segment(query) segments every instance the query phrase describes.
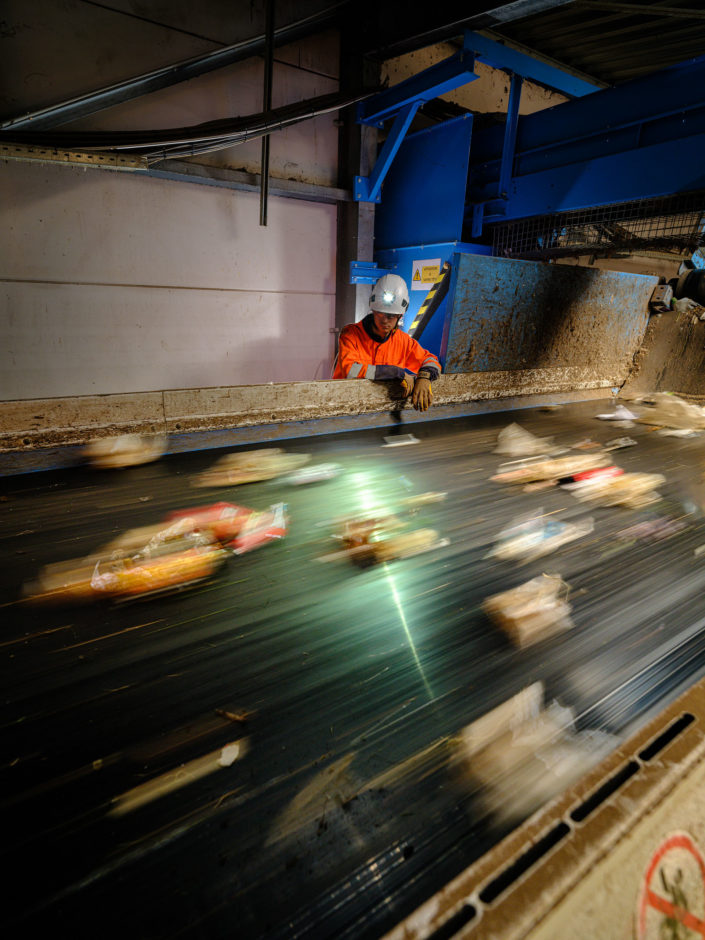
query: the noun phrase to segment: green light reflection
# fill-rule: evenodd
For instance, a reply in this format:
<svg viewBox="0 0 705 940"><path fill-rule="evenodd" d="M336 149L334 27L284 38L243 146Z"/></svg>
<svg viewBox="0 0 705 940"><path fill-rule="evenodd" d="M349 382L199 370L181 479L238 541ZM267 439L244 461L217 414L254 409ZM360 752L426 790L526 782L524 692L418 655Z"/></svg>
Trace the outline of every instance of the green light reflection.
<svg viewBox="0 0 705 940"><path fill-rule="evenodd" d="M435 698L434 694L427 680L419 657L408 625L392 573L389 570L388 564L384 562L385 576L389 583L393 599L398 611L399 615L407 640L420 675L430 700Z"/></svg>

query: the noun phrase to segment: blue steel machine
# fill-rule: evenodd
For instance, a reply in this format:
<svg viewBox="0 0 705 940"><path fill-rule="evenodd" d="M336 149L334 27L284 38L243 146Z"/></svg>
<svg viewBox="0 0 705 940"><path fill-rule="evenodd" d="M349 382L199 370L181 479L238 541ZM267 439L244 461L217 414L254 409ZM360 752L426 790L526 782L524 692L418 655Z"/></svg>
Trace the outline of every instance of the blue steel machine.
<svg viewBox="0 0 705 940"><path fill-rule="evenodd" d="M575 213L613 206L613 219L619 219L619 209L647 200L664 199L662 215L669 214L668 198L705 188L705 172L701 157L705 141L705 55L617 87L602 90L478 34L467 31L462 49L449 59L359 105L359 122L380 126L390 117L395 118L370 178L356 178L355 199L380 202L376 213L375 266L351 264L351 280L373 282L382 270L401 274L410 286L411 305L403 326L409 329L444 263L457 257L448 294L423 332L423 344L447 360L449 339L460 330L467 349L483 339L456 322L467 313L468 281L478 267L466 261L458 271L458 255L548 259L567 252L571 242L570 222ZM425 101L475 79L475 59L508 70L512 76L506 124L474 131L470 113L405 137L417 108ZM574 99L526 117L518 117L522 78L531 78L570 96ZM532 287L541 281L543 298L549 295L556 272L524 269ZM492 367L480 358L457 367L458 349L444 365L451 371L486 370ZM500 291L492 305L494 315L506 318L512 314L512 299ZM483 260L483 276L504 283L501 259ZM505 362L505 369L527 364L522 350L514 363ZM558 295L565 290L564 278L559 277ZM599 227L599 213L591 222Z"/></svg>

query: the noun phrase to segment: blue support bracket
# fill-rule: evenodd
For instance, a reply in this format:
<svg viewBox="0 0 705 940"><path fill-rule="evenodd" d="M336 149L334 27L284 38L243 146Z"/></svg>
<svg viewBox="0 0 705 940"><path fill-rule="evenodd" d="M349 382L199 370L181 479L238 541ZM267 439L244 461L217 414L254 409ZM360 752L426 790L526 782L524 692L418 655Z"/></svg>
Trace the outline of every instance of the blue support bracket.
<svg viewBox="0 0 705 940"><path fill-rule="evenodd" d="M506 70L572 97L581 97L597 91L604 86L584 79L473 31L467 30L464 36L464 48L474 52L478 60L496 68Z"/></svg>
<svg viewBox="0 0 705 940"><path fill-rule="evenodd" d="M388 170L419 107L424 103L476 79L474 68L475 56L464 44L462 50L447 59L358 104L358 123L381 127L387 118L396 115L395 120L372 172L368 177L356 176L354 182L353 194L355 201L381 202L381 187Z"/></svg>
<svg viewBox="0 0 705 940"><path fill-rule="evenodd" d="M472 207L472 238L481 238L485 216L490 214L488 210L490 205L494 205L493 217L503 215L502 201L506 202L509 197L509 191L512 175L512 170L515 153L521 91L523 80L521 76L514 74L511 77L511 82L507 116L505 124L497 195L493 198L474 203Z"/></svg>
<svg viewBox="0 0 705 940"><path fill-rule="evenodd" d="M354 261L350 261L350 284L374 284L384 273L389 273L387 270L379 268L376 262Z"/></svg>
<svg viewBox="0 0 705 940"><path fill-rule="evenodd" d="M373 170L369 177L356 176L354 186L354 201L377 202L381 201L381 186L391 163L398 150L418 108L421 102L416 100L404 106L399 112L381 150Z"/></svg>
<svg viewBox="0 0 705 940"><path fill-rule="evenodd" d="M475 58L472 52L464 47L461 51L429 68L360 103L358 107L358 123L381 127L384 121L409 104L416 102L417 106L453 90L478 78L474 71Z"/></svg>
<svg viewBox="0 0 705 940"><path fill-rule="evenodd" d="M477 203L472 206L472 238L479 238L482 234L484 218L484 213L485 203Z"/></svg>
<svg viewBox="0 0 705 940"><path fill-rule="evenodd" d="M499 198L507 199L511 180L513 162L515 152L520 100L523 78L513 73L511 80L508 108L504 134L498 193Z"/></svg>

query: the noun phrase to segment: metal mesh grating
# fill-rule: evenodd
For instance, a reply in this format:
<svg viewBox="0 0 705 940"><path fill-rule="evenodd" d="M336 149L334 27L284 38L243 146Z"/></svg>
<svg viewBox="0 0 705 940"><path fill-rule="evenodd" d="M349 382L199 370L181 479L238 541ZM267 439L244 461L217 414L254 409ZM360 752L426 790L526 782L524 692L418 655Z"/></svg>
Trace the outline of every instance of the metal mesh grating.
<svg viewBox="0 0 705 940"><path fill-rule="evenodd" d="M542 259L589 254L597 256L614 256L648 251L677 256L692 252L705 243L705 191L655 198L500 223L492 226L493 254L500 257L527 259Z"/></svg>

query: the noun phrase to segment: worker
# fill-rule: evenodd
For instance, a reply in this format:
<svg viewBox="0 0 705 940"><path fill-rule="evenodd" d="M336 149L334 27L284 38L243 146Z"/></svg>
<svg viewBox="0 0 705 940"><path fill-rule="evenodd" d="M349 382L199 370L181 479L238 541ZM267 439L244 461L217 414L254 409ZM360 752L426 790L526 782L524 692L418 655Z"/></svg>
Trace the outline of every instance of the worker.
<svg viewBox="0 0 705 940"><path fill-rule="evenodd" d="M340 336L338 353L333 379L369 379L378 381L401 380L403 398L411 397L413 407L420 411L426 411L434 398L430 384L440 376L441 368L438 358L400 329L400 322L409 304L408 288L404 279L394 274L386 274L376 281L369 302L370 311L362 321L344 327Z"/></svg>

